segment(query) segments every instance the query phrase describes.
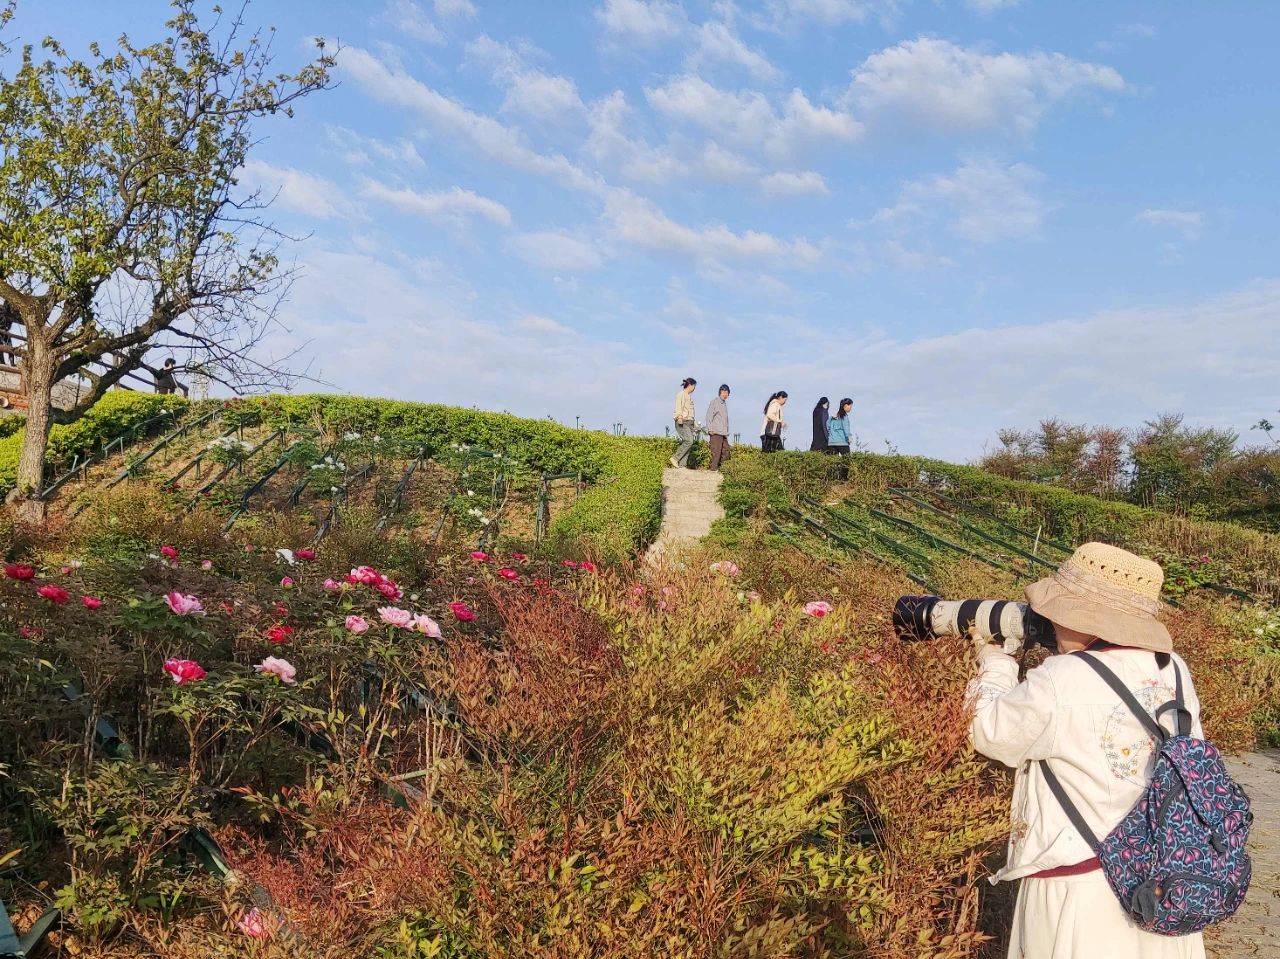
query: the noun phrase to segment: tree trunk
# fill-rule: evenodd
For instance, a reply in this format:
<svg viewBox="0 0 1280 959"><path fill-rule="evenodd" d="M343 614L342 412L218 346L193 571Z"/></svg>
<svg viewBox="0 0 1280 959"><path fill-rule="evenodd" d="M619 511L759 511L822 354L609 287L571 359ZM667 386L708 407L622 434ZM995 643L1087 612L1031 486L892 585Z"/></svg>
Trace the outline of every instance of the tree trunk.
<svg viewBox="0 0 1280 959"><path fill-rule="evenodd" d="M16 476L16 485L8 500L14 504L19 518L29 522L42 522L47 514L46 504L38 496L43 488L47 448L52 419L52 395L54 368L53 358L39 338L28 333L27 353L20 365L27 404L24 438Z"/></svg>

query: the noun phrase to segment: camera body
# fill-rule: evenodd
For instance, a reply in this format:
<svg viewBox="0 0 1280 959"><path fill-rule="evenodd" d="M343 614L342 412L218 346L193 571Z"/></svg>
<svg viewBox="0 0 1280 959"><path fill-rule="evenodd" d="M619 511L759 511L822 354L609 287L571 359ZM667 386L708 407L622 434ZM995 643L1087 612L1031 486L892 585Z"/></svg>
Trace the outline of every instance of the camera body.
<svg viewBox="0 0 1280 959"><path fill-rule="evenodd" d="M899 637L906 641L927 641L943 636L977 635L990 641L1004 643L1006 650L1038 646L1057 650L1053 624L1026 604L1012 601L971 599L958 601L926 596L901 596L895 604L892 620Z"/></svg>

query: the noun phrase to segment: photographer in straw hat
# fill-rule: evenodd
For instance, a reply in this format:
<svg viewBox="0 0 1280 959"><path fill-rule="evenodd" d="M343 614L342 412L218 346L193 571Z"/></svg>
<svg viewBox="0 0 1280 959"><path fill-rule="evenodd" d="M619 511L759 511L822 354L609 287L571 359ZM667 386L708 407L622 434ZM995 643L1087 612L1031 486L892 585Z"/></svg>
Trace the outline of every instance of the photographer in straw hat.
<svg viewBox="0 0 1280 959"><path fill-rule="evenodd" d="M1124 914L1091 849L1051 791L1039 760L1047 760L1066 794L1097 836L1109 833L1130 810L1149 784L1155 741L1101 677L1080 656L1054 655L1019 681L1018 650L982 643L978 651L979 669L969 691L975 708L970 735L977 751L1016 769L1007 860L991 882L1021 879L1008 952L1010 959L1196 959L1205 956L1201 934L1166 936L1141 930ZM1185 702L1193 718L1192 735L1201 739L1198 698L1185 663L1174 652L1169 630L1158 618L1164 571L1158 564L1113 546L1087 542L1062 564L1056 573L1025 588L1029 606L1053 623L1059 654L1085 650L1112 670L1150 713L1174 697L1175 668L1181 671Z"/></svg>

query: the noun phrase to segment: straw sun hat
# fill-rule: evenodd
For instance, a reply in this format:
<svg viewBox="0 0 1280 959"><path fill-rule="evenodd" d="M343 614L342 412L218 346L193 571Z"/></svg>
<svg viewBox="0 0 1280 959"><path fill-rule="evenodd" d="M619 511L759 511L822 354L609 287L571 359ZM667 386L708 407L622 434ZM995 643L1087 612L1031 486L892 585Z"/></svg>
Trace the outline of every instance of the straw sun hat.
<svg viewBox="0 0 1280 959"><path fill-rule="evenodd" d="M1114 644L1165 652L1172 651L1172 640L1167 628L1158 618L1164 574L1159 564L1110 545L1093 542L1082 545L1050 576L1028 586L1025 594L1033 609L1053 622Z"/></svg>

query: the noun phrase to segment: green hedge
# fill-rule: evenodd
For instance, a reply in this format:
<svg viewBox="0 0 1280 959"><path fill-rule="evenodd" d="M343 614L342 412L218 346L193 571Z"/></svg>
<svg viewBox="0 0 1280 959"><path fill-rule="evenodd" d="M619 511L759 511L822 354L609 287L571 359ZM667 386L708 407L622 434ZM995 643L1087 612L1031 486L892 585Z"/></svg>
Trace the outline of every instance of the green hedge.
<svg viewBox="0 0 1280 959"><path fill-rule="evenodd" d="M11 413L0 418L0 439L3 439L21 430L25 422L25 417L21 415Z"/></svg>
<svg viewBox="0 0 1280 959"><path fill-rule="evenodd" d="M580 473L595 484L552 521L548 534L548 548L556 553L615 561L627 558L656 535L661 519L662 501L661 472L675 442L663 439L621 437L566 427L555 422L517 417L509 414L384 399L324 395L269 396L244 401L249 408L259 410L266 423L316 424L330 430L371 432L423 443L432 451L460 443L501 452L534 469L548 473Z"/></svg>
<svg viewBox="0 0 1280 959"><path fill-rule="evenodd" d="M607 561L619 561L632 558L636 550L656 537L662 516L662 473L675 445L673 441L655 438L614 437L603 434L591 434L601 455L603 468L594 486L578 498L574 505L554 519L549 532L549 548L558 553L592 557Z"/></svg>
<svg viewBox="0 0 1280 959"><path fill-rule="evenodd" d="M70 424L56 425L51 429L47 461L53 471L69 466L76 454L95 449L156 415L164 408L186 407L187 401L176 397L120 390L109 392L81 418ZM0 497L7 495L14 485L25 430L20 430L0 440Z"/></svg>
<svg viewBox="0 0 1280 959"><path fill-rule="evenodd" d="M589 479L601 474L602 460L596 436L588 431L573 429L551 421L523 418L508 414L386 399L315 394L294 396L270 396L242 401L247 407L260 409L263 420L273 425L312 424L332 430L366 432L422 443L431 451L447 448L451 444L460 443L500 452L532 468L552 474L580 472Z"/></svg>
<svg viewBox="0 0 1280 959"><path fill-rule="evenodd" d="M876 495L891 486L924 485L981 507L1006 522L1070 543L1099 540L1125 545L1150 553L1166 553L1189 558L1206 554L1229 565L1240 575L1236 585L1256 592L1273 594L1280 590L1280 537L1227 522L1199 521L1156 510L1080 494L1051 485L996 476L978 468L921 457L861 453L849 457L845 489L852 494ZM817 495L832 483L828 475L832 460L819 454L784 452L767 456L745 449L726 464L721 500L730 516L759 516L770 506L786 506L802 494Z"/></svg>

